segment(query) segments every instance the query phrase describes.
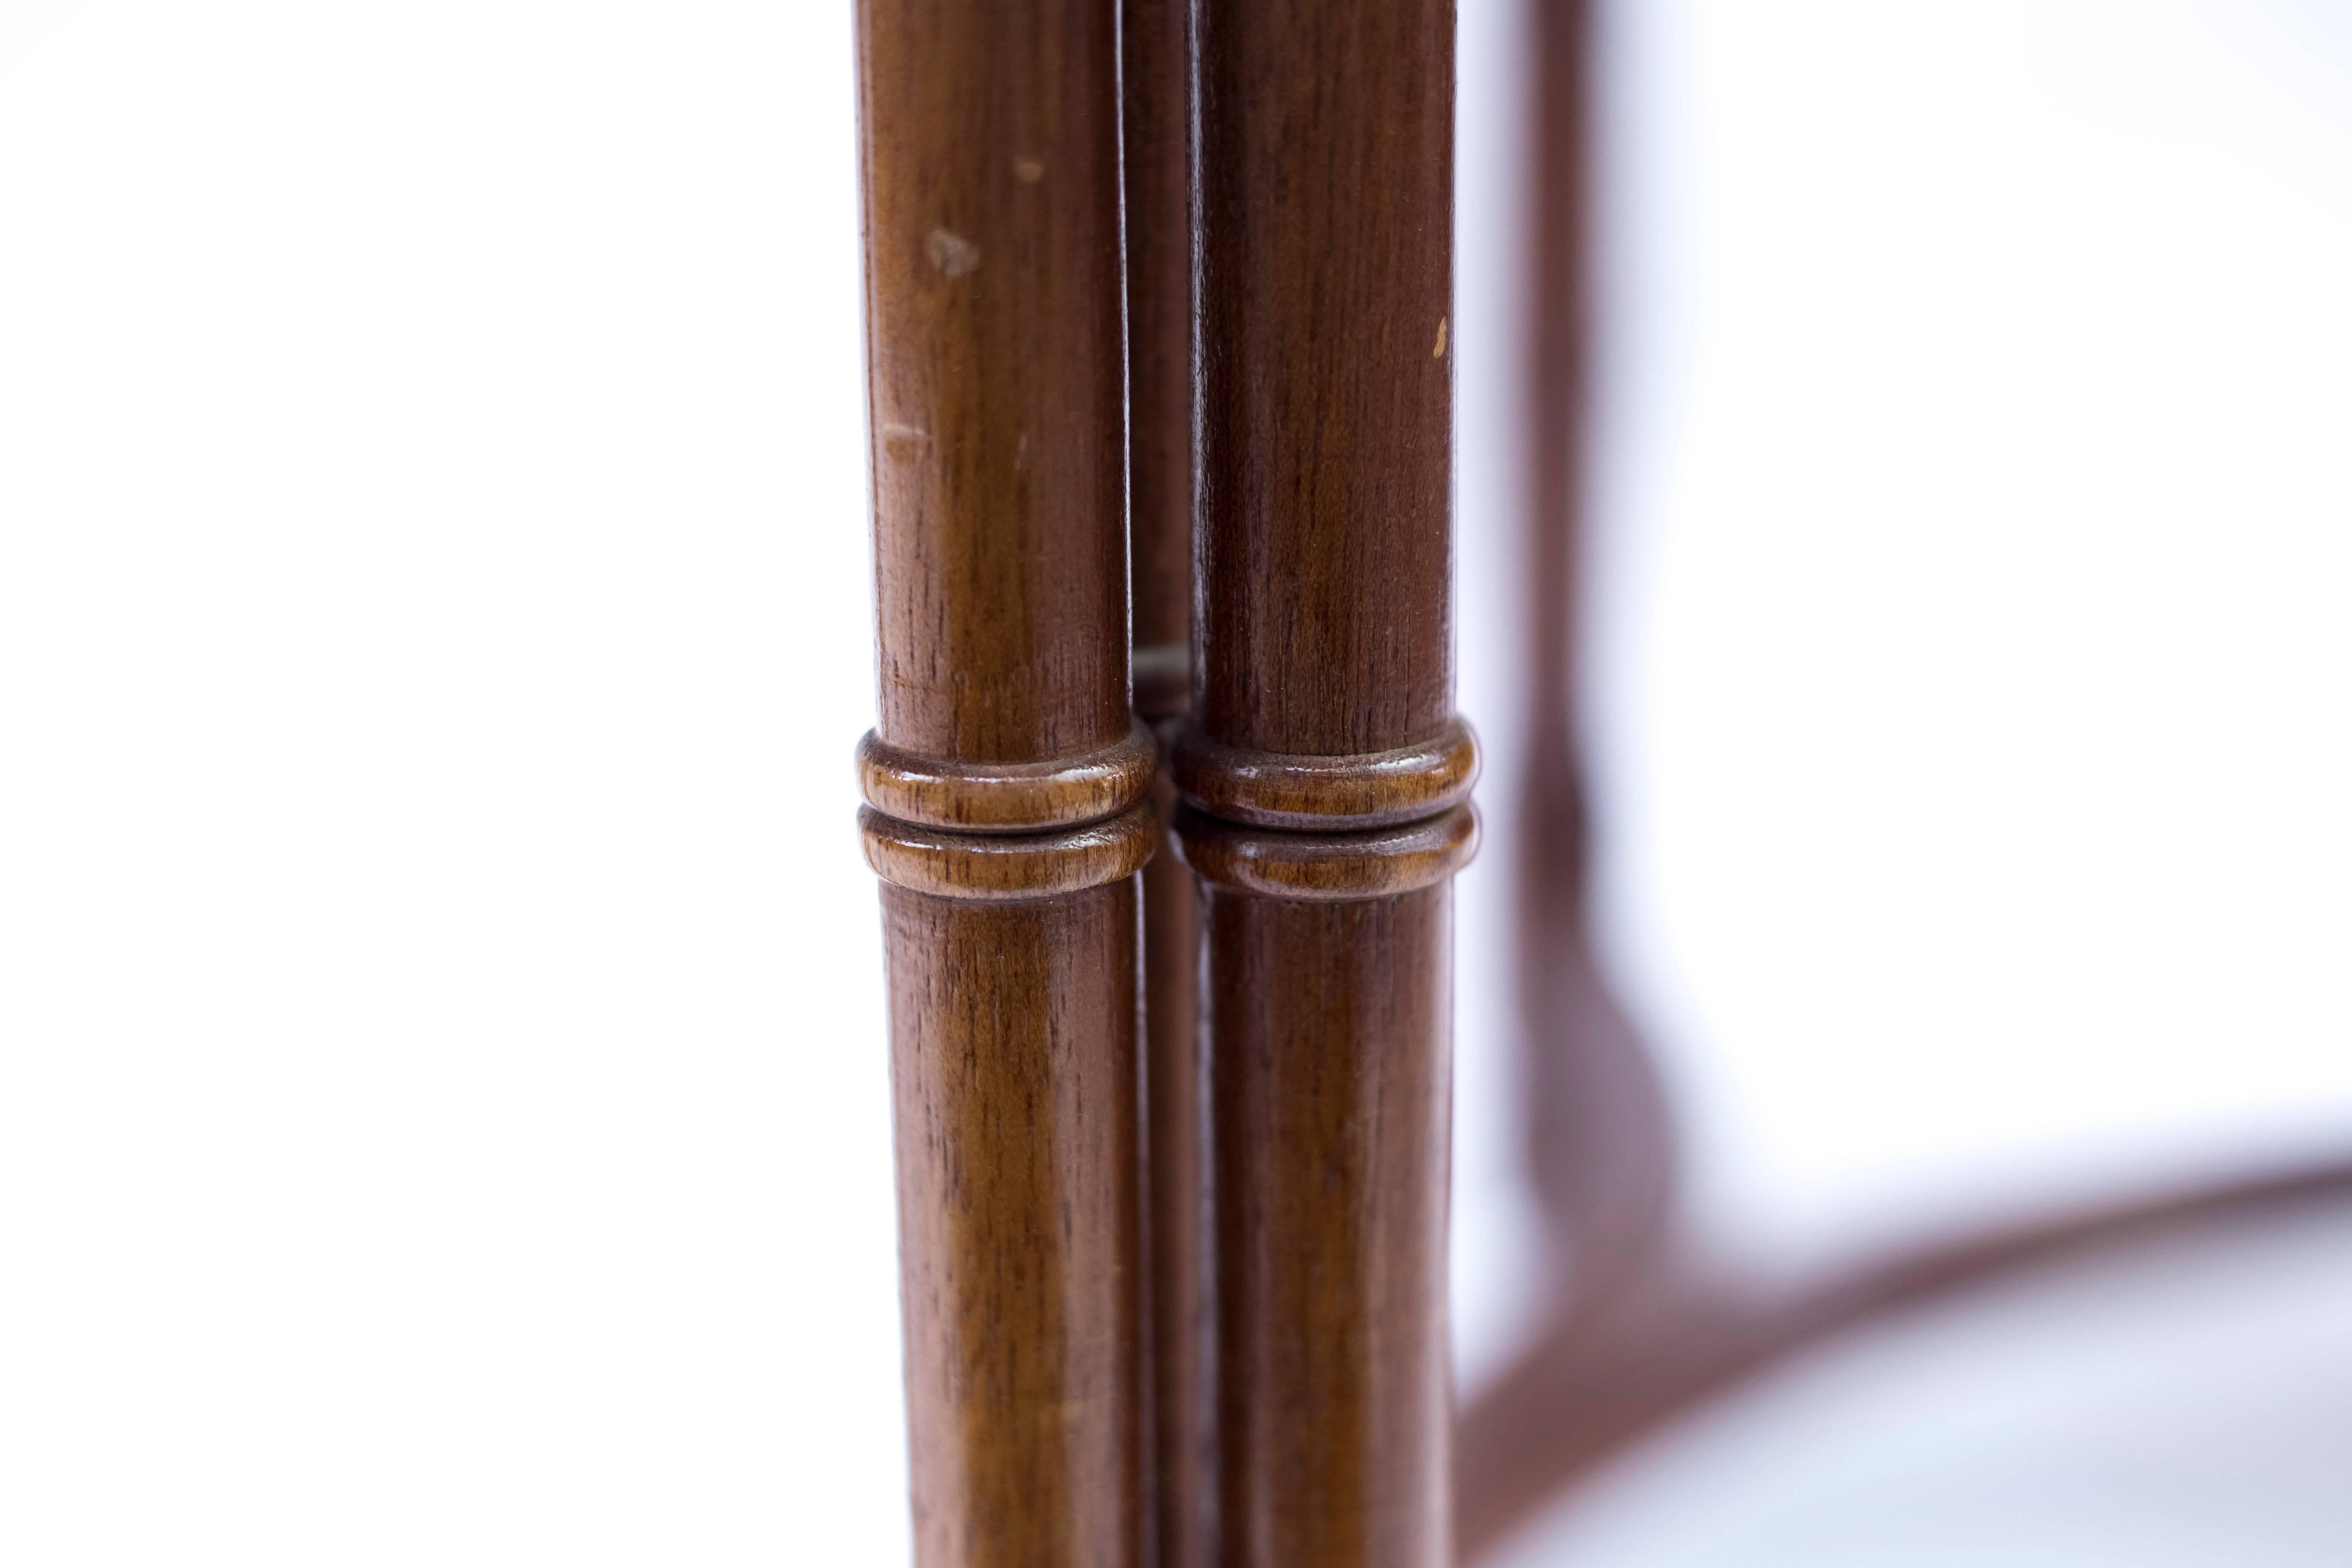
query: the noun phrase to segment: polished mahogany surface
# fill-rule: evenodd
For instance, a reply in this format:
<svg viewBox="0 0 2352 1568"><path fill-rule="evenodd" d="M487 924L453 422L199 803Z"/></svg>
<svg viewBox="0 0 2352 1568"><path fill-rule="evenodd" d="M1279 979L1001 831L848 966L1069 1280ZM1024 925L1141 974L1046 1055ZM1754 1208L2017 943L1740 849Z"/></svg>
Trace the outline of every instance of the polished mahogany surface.
<svg viewBox="0 0 2352 1568"><path fill-rule="evenodd" d="M926 1565L1119 1564L1139 1562L1143 1526L1137 1342L1136 891L1131 877L1065 898L999 905L886 888L910 1450L918 1561Z"/></svg>
<svg viewBox="0 0 2352 1568"><path fill-rule="evenodd" d="M1376 752L1429 739L1453 717L1450 650L1454 14L1446 0L1375 0L1342 6L1293 0L1203 0L1198 10L1200 398L1197 715L1202 732L1223 744L1290 755Z"/></svg>
<svg viewBox="0 0 2352 1568"><path fill-rule="evenodd" d="M860 0L858 40L882 742L924 755L960 761L1042 761L1098 752L1128 734L1128 636L1116 12L1077 0L1009 0L985 5Z"/></svg>
<svg viewBox="0 0 2352 1568"><path fill-rule="evenodd" d="M1442 882L1400 897L1306 905L1210 887L1204 919L1211 963L1203 1007L1216 1053L1213 1112L1217 1163L1222 1561L1231 1564L1356 1564L1421 1568L1451 1562L1450 1389L1444 1302L1450 1111L1451 888Z"/></svg>
<svg viewBox="0 0 2352 1568"><path fill-rule="evenodd" d="M1118 18L1111 5L1061 0L945 5L859 0L858 37L880 718L858 756L866 858L884 881L912 1500L920 1568L1123 1568L1149 1558L1138 877L1160 832L1150 801L1158 742L1129 711Z"/></svg>
<svg viewBox="0 0 2352 1568"><path fill-rule="evenodd" d="M1202 1032L1210 1054L1216 1331L1219 1562L1231 1567L1433 1568L1452 1562L1451 1424L1444 1290L1450 1102L1451 873L1475 847L1475 743L1452 711L1450 533L1453 9L1442 0L1375 0L1357 6L1206 0L1196 8L1198 399L1192 716L1175 749L1179 845L1202 887Z"/></svg>

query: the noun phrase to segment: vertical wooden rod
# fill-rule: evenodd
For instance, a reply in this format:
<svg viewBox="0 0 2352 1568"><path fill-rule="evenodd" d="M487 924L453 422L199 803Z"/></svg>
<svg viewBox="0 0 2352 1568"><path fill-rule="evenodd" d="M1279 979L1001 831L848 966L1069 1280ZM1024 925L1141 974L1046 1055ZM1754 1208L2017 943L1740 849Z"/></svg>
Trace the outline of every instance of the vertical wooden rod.
<svg viewBox="0 0 2352 1568"><path fill-rule="evenodd" d="M1123 95L1135 707L1167 745L1188 706L1193 440L1191 134L1191 5L1188 0L1122 0ZM1150 1359L1153 1392L1150 1459L1156 1514L1157 1568L1209 1568L1214 1560L1213 1318L1203 1060L1197 1027L1197 952L1192 879L1173 856L1161 855L1144 871ZM1162 779L1160 805L1171 814L1174 793Z"/></svg>
<svg viewBox="0 0 2352 1568"><path fill-rule="evenodd" d="M1140 1361L1137 873L1154 847L1152 738L1129 714L1116 12L1097 0L857 0L880 717L859 752L865 847L883 886L898 1155L910 1471L917 1561L924 1568L1129 1568L1145 1561Z"/></svg>
<svg viewBox="0 0 2352 1568"><path fill-rule="evenodd" d="M1200 458L1194 585L1194 718L1172 756L1182 852L1202 889L1202 1030L1212 1050L1221 1554L1231 1568L1435 1568L1451 1561L1450 1398L1444 1309L1450 1096L1450 877L1475 847L1475 742L1453 710L1450 602L1451 289L1454 18L1450 0L1198 0L1196 42Z"/></svg>

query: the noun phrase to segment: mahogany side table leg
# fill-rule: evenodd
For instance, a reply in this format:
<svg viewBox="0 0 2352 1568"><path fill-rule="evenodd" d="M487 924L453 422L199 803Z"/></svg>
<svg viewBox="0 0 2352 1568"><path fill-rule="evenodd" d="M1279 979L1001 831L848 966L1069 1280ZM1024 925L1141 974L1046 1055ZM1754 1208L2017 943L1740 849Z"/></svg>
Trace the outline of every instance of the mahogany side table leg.
<svg viewBox="0 0 2352 1568"><path fill-rule="evenodd" d="M881 714L859 753L866 853L883 880L898 1160L912 1506L920 1568L1129 1568L1145 1562L1140 1358L1137 874L1155 846L1153 738L1129 713L1116 10L1093 0L859 0L856 14Z"/></svg>
<svg viewBox="0 0 2352 1568"><path fill-rule="evenodd" d="M1453 711L1450 524L1453 8L1447 0L1201 0L1196 9L1200 436L1193 718L1173 756L1182 854L1202 885L1202 1029L1212 1053L1221 1552L1229 1568L1436 1568L1451 1561L1450 1396L1444 1310L1450 1095L1451 875L1475 847L1473 739Z"/></svg>

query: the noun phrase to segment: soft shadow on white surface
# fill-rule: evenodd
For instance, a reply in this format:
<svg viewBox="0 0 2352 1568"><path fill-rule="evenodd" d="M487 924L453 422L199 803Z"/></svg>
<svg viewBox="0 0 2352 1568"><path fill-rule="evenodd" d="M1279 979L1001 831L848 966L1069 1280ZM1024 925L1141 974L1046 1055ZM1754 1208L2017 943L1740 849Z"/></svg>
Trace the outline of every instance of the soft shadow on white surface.
<svg viewBox="0 0 2352 1568"><path fill-rule="evenodd" d="M1634 1451L1489 1560L1494 1568L1850 1568L1897 1563L1939 1568L2323 1568L2352 1558L2352 1218L2338 1211L2152 1247L1969 1298L1805 1359Z"/></svg>

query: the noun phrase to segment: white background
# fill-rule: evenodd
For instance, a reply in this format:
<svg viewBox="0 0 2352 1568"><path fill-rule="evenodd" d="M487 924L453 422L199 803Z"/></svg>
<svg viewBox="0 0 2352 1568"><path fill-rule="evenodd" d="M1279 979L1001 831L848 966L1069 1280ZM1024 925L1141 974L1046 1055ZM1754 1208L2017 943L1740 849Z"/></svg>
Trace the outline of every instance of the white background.
<svg viewBox="0 0 2352 1568"><path fill-rule="evenodd" d="M12 1563L898 1563L906 1548L877 921L852 830L848 751L871 712L848 15L837 5L221 4L0 3L0 1559ZM1611 959L1667 1059L1693 1153L1695 1225L1718 1247L1781 1258L2063 1189L2278 1160L2352 1127L2352 31L2323 0L1744 5L1680 0L1613 14L1594 712ZM1466 1380L1507 1346L1528 1272L1514 1172L1502 943L1515 712L1508 562L1518 24L1502 0L1464 5L1459 342L1463 702L1489 741L1489 856L1464 878L1456 1291Z"/></svg>

